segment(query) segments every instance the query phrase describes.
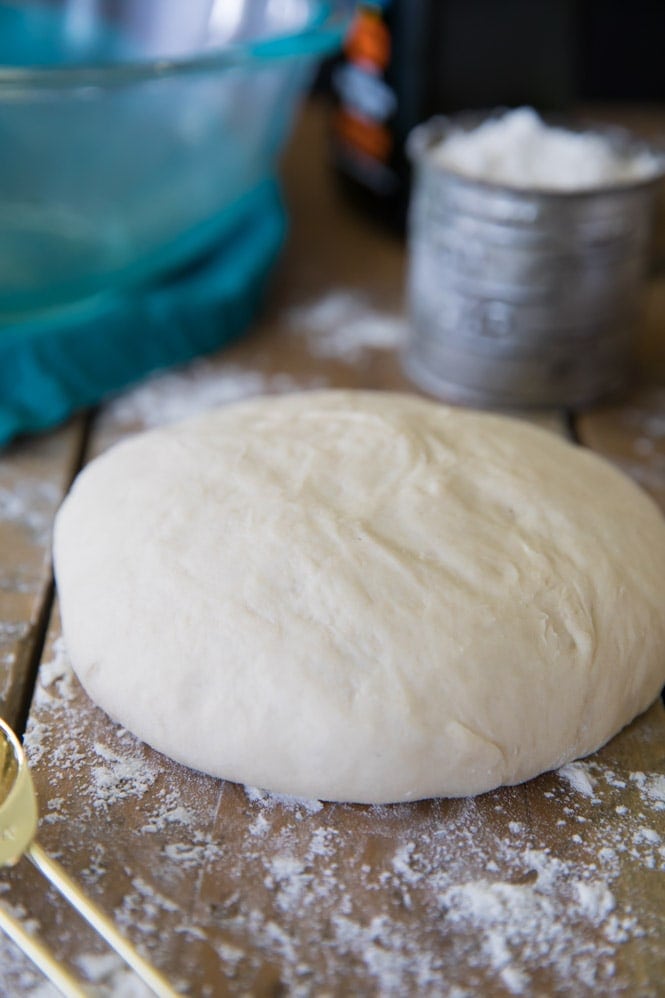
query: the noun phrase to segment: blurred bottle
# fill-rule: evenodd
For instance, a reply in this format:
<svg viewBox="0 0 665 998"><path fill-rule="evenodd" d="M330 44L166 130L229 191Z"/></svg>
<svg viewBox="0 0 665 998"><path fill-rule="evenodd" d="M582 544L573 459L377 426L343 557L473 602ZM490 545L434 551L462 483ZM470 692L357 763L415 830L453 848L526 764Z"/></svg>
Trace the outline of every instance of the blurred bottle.
<svg viewBox="0 0 665 998"><path fill-rule="evenodd" d="M425 74L418 71L425 54L424 38L427 27L428 0L410 0L409 4L395 0L359 4L344 49L344 56L332 73L332 89L335 101L332 129L333 160L348 193L354 200L399 228L404 222L409 176L409 170L404 151L406 136L423 115Z"/></svg>
<svg viewBox="0 0 665 998"><path fill-rule="evenodd" d="M576 67L575 0L463 0L368 0L359 3L341 59L330 74L334 105L332 128L332 154L336 170L350 195L379 218L401 228L405 220L411 172L405 154L405 141L411 129L432 115L470 108L488 109L500 105L532 104L542 110L562 109L573 99Z"/></svg>

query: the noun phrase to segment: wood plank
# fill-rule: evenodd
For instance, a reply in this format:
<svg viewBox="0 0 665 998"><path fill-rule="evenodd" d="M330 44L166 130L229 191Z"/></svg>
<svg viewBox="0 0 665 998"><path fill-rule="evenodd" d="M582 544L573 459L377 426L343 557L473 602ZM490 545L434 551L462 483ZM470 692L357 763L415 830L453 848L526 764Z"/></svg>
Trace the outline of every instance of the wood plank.
<svg viewBox="0 0 665 998"><path fill-rule="evenodd" d="M41 437L17 441L0 454L0 715L14 725L21 725L34 676L35 658L46 622L44 616L49 606L52 580L50 552L51 530L55 513L71 481L80 457L84 428L83 420L78 418L56 432Z"/></svg>
<svg viewBox="0 0 665 998"><path fill-rule="evenodd" d="M626 404L619 406L606 407L580 416L577 422L578 433L584 444L613 462L641 486L665 509L665 386L646 386L633 392Z"/></svg>
<svg viewBox="0 0 665 998"><path fill-rule="evenodd" d="M665 338L662 333L665 326L665 278L651 280L647 290L644 315L637 342L638 372L635 386L626 398L617 403L579 414L577 420L577 432L582 443L608 458L630 475L665 508Z"/></svg>

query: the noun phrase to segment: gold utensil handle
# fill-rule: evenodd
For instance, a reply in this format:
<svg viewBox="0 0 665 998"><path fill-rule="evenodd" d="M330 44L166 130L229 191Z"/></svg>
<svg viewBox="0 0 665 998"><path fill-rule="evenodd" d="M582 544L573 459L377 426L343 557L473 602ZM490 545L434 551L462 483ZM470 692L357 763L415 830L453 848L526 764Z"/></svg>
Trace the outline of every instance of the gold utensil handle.
<svg viewBox="0 0 665 998"><path fill-rule="evenodd" d="M26 929L20 920L16 918L0 905L0 927L6 934L32 961L62 994L67 998L88 998L87 992L82 988L78 982L57 960L50 950Z"/></svg>
<svg viewBox="0 0 665 998"><path fill-rule="evenodd" d="M26 850L26 855L36 867L56 888L82 916L126 962L154 993L159 998L178 998L178 994L158 971L140 955L130 942L118 931L114 924L81 890L60 865L46 854L35 840ZM84 994L79 990L76 994Z"/></svg>

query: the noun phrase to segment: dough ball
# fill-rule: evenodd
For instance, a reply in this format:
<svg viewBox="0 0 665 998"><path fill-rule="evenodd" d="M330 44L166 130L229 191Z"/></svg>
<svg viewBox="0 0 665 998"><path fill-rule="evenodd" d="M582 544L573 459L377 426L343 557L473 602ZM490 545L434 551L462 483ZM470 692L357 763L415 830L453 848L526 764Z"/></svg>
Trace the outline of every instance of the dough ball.
<svg viewBox="0 0 665 998"><path fill-rule="evenodd" d="M413 396L367 392L320 392L248 401L130 439L91 463L80 475L56 520L55 558L66 640L74 667L91 698L124 726L168 756L206 773L292 795L357 802L394 802L436 796L468 795L523 781L597 749L656 698L665 680L665 522L654 503L609 464L539 428L503 417L450 409Z"/></svg>

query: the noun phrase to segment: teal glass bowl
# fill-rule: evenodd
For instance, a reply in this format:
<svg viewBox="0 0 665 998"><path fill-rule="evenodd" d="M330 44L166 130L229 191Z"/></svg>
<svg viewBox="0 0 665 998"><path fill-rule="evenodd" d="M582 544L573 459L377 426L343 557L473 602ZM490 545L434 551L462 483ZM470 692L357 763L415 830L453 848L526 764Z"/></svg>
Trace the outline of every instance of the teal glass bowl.
<svg viewBox="0 0 665 998"><path fill-rule="evenodd" d="M338 45L347 21L349 4L304 0L92 0L0 2L0 325L15 324L33 316L164 277L219 243L242 215L243 205L271 177L297 107L319 59Z"/></svg>

